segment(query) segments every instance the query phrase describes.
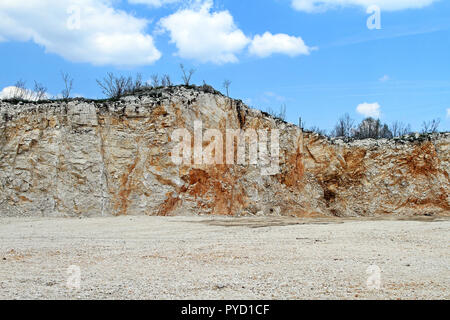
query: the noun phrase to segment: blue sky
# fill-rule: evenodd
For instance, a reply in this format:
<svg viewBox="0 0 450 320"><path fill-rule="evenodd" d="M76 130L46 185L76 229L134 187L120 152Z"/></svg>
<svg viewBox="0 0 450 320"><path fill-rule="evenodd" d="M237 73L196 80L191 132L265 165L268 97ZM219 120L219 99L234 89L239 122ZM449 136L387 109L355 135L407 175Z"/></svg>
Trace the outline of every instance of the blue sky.
<svg viewBox="0 0 450 320"><path fill-rule="evenodd" d="M411 124L416 131L424 120L441 119L440 130L450 131L450 1L444 0L244 0L196 0L192 1L174 0L36 0L22 1L2 0L0 4L0 91L22 78L31 86L34 80L44 83L51 94L57 94L63 89L59 71L69 72L74 79L74 94L95 98L103 96L95 81L110 71L123 75L142 73L146 80L154 73L169 74L174 82L181 82L179 63L197 69L193 81L198 84L206 82L221 90L224 78L232 81L230 92L234 98L242 99L251 106L264 110L286 104L288 121L296 123L301 115L307 127L315 125L330 131L340 114L348 113L358 121L369 115L379 116L382 121L389 123L396 120ZM368 29L367 20L373 15L365 11L373 3L380 9L381 29Z"/></svg>

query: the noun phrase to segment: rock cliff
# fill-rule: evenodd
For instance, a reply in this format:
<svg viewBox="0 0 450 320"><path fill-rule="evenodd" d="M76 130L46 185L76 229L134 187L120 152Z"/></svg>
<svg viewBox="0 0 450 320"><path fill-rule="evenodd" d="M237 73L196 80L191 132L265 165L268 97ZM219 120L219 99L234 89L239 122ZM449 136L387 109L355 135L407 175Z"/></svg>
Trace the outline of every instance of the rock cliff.
<svg viewBox="0 0 450 320"><path fill-rule="evenodd" d="M391 214L404 215L450 215L450 134L418 135L388 140L367 140L348 142L336 139L332 140L313 133L303 132L297 127L245 106L241 101L229 99L209 87L186 87L181 86L143 91L116 101L92 101L83 99L29 103L0 101L0 216L29 215L63 216L216 214L220 215L367 216ZM195 164L175 165L170 157L176 143L170 139L174 130L180 128L193 130L194 122L201 120L204 128L218 129L225 134L226 129L280 130L280 171L272 175L262 175L259 165Z"/></svg>

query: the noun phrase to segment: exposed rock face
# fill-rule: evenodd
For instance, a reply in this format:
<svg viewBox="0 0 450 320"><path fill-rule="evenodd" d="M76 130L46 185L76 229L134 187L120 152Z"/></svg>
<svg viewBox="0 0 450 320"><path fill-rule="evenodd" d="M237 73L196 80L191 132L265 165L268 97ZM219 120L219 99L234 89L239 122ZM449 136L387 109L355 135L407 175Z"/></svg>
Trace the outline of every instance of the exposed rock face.
<svg viewBox="0 0 450 320"><path fill-rule="evenodd" d="M330 140L311 133L304 133L297 127L272 118L259 111L247 108L242 102L230 99L211 90L175 87L145 92L113 102L78 100L62 102L15 104L0 101L0 215L149 215L211 214L230 215L305 215L368 216L382 214L418 215L429 214L450 215L450 133L390 140L366 140L347 143L340 140ZM171 153L176 142L170 138L176 128L187 128L192 131L195 120L202 120L204 128L218 129L225 134L225 129L280 129L280 174L265 177L257 165L176 165L172 162Z"/></svg>

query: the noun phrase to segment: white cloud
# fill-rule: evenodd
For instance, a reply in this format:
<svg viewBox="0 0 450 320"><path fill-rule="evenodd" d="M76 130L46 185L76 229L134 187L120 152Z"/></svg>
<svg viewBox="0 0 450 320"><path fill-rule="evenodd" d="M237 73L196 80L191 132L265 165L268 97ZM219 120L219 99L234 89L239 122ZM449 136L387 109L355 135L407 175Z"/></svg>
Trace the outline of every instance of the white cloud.
<svg viewBox="0 0 450 320"><path fill-rule="evenodd" d="M169 4L180 2L182 0L129 0L127 1L131 4L144 4L153 7L160 7L164 5Z"/></svg>
<svg viewBox="0 0 450 320"><path fill-rule="evenodd" d="M8 99L13 97L14 96L14 92L18 89L17 88L13 86L8 86L10 87L6 87L1 91L0 92L0 99Z"/></svg>
<svg viewBox="0 0 450 320"><path fill-rule="evenodd" d="M33 91L28 89L19 88L14 86L10 86L3 88L0 92L0 99L10 99L18 96L22 97L27 100L34 101L38 100L37 94ZM45 99L50 98L50 94L45 94L45 96L41 99Z"/></svg>
<svg viewBox="0 0 450 320"><path fill-rule="evenodd" d="M54 53L70 61L90 63L97 65L135 66L151 64L160 58L161 54L155 46L152 37L144 32L149 21L137 18L125 12L112 7L113 0L70 0L66 1L54 0L29 0L25 1L9 0L1 0L0 5L0 39L7 41L32 41L44 47L47 52Z"/></svg>
<svg viewBox="0 0 450 320"><path fill-rule="evenodd" d="M183 58L196 60L200 62L211 62L219 64L239 61L237 55L250 44L249 49L250 54L260 57L267 57L275 53L284 54L291 56L297 56L302 54L307 55L314 49L307 46L304 42L301 37L296 37L285 34L272 34L268 31L262 35L256 35L252 40L244 34L244 32L237 27L232 16L228 10L216 12L212 11L213 0L208 0L202 1L198 0L193 2L189 8L180 10L172 15L161 19L159 23L163 30L169 32L171 38L171 42L175 44L178 50L177 55ZM136 0L139 1L148 1L146 0Z"/></svg>
<svg viewBox="0 0 450 320"><path fill-rule="evenodd" d="M206 1L199 6L181 10L171 15L160 20L160 24L162 28L170 33L171 42L175 44L178 50L178 56L187 59L193 59L202 62L211 62L220 64L239 61L236 55L240 52L247 46L250 41L246 35L235 25L232 15L227 11L211 12L212 5L212 1Z"/></svg>
<svg viewBox="0 0 450 320"><path fill-rule="evenodd" d="M368 117L379 118L381 114L380 105L377 103L362 103L357 106L356 111L360 114L366 117Z"/></svg>
<svg viewBox="0 0 450 320"><path fill-rule="evenodd" d="M276 34L274 35L269 32L267 32L262 35L256 35L252 41L249 48L249 53L261 57L267 57L275 53L285 54L292 57L300 55L308 55L313 48L308 47L304 42L301 37L296 37L285 34Z"/></svg>
<svg viewBox="0 0 450 320"><path fill-rule="evenodd" d="M357 6L367 8L372 5L378 5L382 10L391 11L395 11L407 9L417 9L425 7L440 0L292 0L292 7L297 10L311 13L314 12L319 12L340 7L351 6Z"/></svg>
<svg viewBox="0 0 450 320"><path fill-rule="evenodd" d="M450 118L450 108L448 108L447 111L447 118Z"/></svg>
<svg viewBox="0 0 450 320"><path fill-rule="evenodd" d="M381 82L386 82L390 80L390 79L389 75L385 75L378 80Z"/></svg>

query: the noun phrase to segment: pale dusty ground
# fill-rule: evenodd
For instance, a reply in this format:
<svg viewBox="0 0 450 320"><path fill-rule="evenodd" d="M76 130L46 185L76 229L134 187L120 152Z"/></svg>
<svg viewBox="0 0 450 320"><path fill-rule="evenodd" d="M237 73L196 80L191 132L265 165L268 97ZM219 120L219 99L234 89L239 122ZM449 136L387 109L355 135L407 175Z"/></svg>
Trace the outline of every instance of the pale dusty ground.
<svg viewBox="0 0 450 320"><path fill-rule="evenodd" d="M70 219L58 218L0 218L0 299L239 299L368 299L449 299L450 287L450 219L435 219L415 221L368 220L344 220L273 218L238 219L195 217L121 217L112 218ZM381 290L367 289L367 267L375 265L381 269ZM69 265L78 265L81 271L81 286L79 290L66 288Z"/></svg>

